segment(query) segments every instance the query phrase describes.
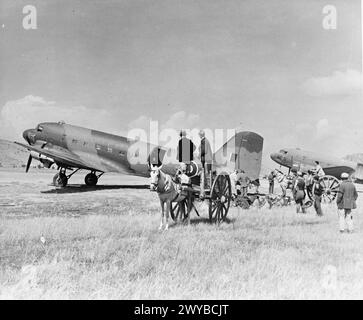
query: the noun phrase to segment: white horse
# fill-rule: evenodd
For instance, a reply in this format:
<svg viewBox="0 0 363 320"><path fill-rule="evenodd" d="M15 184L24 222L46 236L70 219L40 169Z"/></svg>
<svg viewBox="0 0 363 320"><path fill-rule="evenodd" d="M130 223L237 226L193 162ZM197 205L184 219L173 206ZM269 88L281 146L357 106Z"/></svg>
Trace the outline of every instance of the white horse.
<svg viewBox="0 0 363 320"><path fill-rule="evenodd" d="M168 222L171 205L172 202L176 201L179 195L178 190L178 186L172 180L171 176L161 171L160 167L155 166L151 168L150 175L151 179L150 184L150 191L156 191L158 194L162 210L161 219L159 230L162 230L164 223L164 216L165 218L165 230L168 230Z"/></svg>

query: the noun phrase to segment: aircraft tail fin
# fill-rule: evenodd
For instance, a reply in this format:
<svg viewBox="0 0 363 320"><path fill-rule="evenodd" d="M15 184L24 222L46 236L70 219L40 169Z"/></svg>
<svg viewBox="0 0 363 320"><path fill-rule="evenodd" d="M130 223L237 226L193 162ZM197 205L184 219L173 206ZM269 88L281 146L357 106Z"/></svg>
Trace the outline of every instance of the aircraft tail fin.
<svg viewBox="0 0 363 320"><path fill-rule="evenodd" d="M257 180L259 177L261 169L263 144L263 137L256 133L248 131L241 131L243 132L238 132L230 139L218 150L214 153L214 160L217 166L226 168L228 171L232 171L236 169L244 170L251 180Z"/></svg>

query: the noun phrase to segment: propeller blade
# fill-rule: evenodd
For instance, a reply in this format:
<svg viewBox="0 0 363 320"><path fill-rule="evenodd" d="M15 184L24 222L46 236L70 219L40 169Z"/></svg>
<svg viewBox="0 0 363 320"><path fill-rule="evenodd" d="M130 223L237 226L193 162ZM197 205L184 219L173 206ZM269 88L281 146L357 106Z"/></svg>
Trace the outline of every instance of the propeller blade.
<svg viewBox="0 0 363 320"><path fill-rule="evenodd" d="M28 160L26 168L26 174L28 172L32 161L32 157L30 153Z"/></svg>

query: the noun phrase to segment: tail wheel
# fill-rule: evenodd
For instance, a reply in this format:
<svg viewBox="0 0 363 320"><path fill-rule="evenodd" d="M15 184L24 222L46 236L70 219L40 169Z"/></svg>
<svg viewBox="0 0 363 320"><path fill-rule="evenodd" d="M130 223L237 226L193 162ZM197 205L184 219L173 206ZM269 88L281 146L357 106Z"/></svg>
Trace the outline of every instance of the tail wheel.
<svg viewBox="0 0 363 320"><path fill-rule="evenodd" d="M230 206L230 202L232 197L231 190L231 182L228 173L219 173L212 184L212 188L210 193L209 206L209 218L211 222L216 222L218 223L225 220Z"/></svg>
<svg viewBox="0 0 363 320"><path fill-rule="evenodd" d="M68 183L68 179L66 175L64 173L60 172L56 174L55 175L53 178L53 185L57 187L66 187L67 183Z"/></svg>
<svg viewBox="0 0 363 320"><path fill-rule="evenodd" d="M325 202L329 203L335 200L336 197L339 190L340 183L338 179L333 176L328 175L324 175L320 180L320 182L324 188L324 191L322 197L323 202Z"/></svg>
<svg viewBox="0 0 363 320"><path fill-rule="evenodd" d="M88 186L94 186L96 185L98 181L98 177L93 173L90 173L86 175L85 180L85 184Z"/></svg>

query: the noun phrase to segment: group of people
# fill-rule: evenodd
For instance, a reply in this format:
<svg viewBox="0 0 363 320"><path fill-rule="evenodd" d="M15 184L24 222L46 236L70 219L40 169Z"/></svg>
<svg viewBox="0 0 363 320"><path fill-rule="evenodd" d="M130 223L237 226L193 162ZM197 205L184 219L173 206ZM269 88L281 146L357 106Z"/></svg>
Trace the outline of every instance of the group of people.
<svg viewBox="0 0 363 320"><path fill-rule="evenodd" d="M201 178L200 184L201 190L201 197L204 197L206 183L208 183L207 178L210 174L212 169L213 154L209 140L205 137L205 131L201 129L199 132L200 142L198 153L199 159L202 165ZM194 144L191 139L187 138L187 134L185 130L180 130L180 137L177 148L177 160L181 163L181 167L184 174L188 171L188 167L194 159L194 154L196 150L196 146Z"/></svg>
<svg viewBox="0 0 363 320"><path fill-rule="evenodd" d="M321 205L322 198L325 188L321 181L321 177L325 175L324 171L321 167L317 160L315 170L308 170L307 174L298 170L291 180L291 185L292 192L296 205L296 212L306 213L305 199L308 191L312 196L315 210L317 215L321 217L323 213ZM349 178L349 174L345 172L341 174L341 183L336 198L336 202L339 214L339 229L342 234L346 230L349 232L353 232L353 222L352 209L356 209L356 202L358 195L355 185ZM269 193L272 194L274 190L274 179L281 176L279 170L274 170L268 175L269 185ZM281 186L283 196L286 196L287 185L282 183Z"/></svg>

